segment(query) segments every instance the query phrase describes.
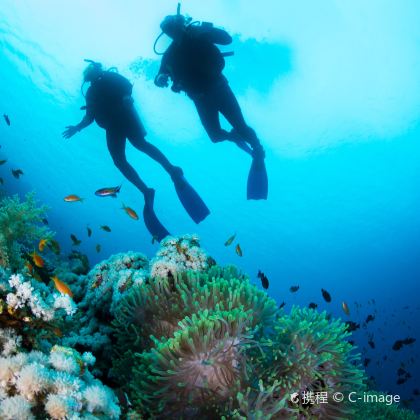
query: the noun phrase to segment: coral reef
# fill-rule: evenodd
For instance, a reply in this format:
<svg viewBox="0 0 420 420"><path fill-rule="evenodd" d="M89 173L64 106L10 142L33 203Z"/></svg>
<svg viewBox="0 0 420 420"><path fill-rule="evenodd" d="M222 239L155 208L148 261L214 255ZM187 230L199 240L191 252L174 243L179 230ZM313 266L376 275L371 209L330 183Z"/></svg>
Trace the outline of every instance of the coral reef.
<svg viewBox="0 0 420 420"><path fill-rule="evenodd" d="M199 239L196 235L185 235L178 237L167 236L161 243L161 246L156 256L151 262L151 268L150 272L152 277L164 278L170 275L174 276L178 273L190 270L196 272L205 271L209 266L207 254L200 248Z"/></svg>
<svg viewBox="0 0 420 420"><path fill-rule="evenodd" d="M54 346L48 354L37 351L23 352L19 351L19 344L23 338L15 336L12 331L8 330L7 335L1 339L0 376L0 418L7 420L45 418L58 419L97 418L118 419L120 415L120 410L115 396L111 390L95 379L89 371L89 367L96 361L90 353L81 354L70 348L58 346Z"/></svg>
<svg viewBox="0 0 420 420"><path fill-rule="evenodd" d="M384 402L386 399L386 394L378 392L369 391L365 394L369 395L369 402L364 403L362 402L355 403L355 410L354 417L355 419L362 418L365 420L375 420L379 419L384 420L418 420L420 417L410 410L402 408L399 404L387 404L383 402L379 402L375 399L382 397Z"/></svg>
<svg viewBox="0 0 420 420"><path fill-rule="evenodd" d="M34 248L34 244L42 238L52 237L52 233L47 227L42 224L42 220L45 216L46 206L38 207L36 202L34 193L28 193L23 201L20 201L18 195L2 198L0 202L0 266L15 270L22 269L24 262L21 254Z"/></svg>
<svg viewBox="0 0 420 420"><path fill-rule="evenodd" d="M70 297L52 290L48 286L29 277L25 278L22 274L12 274L8 280L4 275L0 277L0 325L7 330L12 329L25 338L23 344L25 348L40 348L48 350L48 346L52 346L46 339L53 340L62 335L62 330L67 316L72 316L76 311L76 305Z"/></svg>

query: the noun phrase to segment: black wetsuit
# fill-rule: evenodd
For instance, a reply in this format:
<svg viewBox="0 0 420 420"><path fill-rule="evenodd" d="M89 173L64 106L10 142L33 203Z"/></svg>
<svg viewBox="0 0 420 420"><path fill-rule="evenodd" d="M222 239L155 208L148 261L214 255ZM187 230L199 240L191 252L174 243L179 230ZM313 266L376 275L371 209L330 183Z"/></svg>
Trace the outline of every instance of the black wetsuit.
<svg viewBox="0 0 420 420"><path fill-rule="evenodd" d="M92 82L86 94L86 114L95 119L98 125L106 130L107 146L115 165L131 183L133 183L144 195L149 189L126 159L125 148L127 138L133 146L161 164L172 177L175 168L162 153L159 149L145 140L146 132L133 103L131 96L132 90L132 85L127 79L115 72L104 71L98 79Z"/></svg>
<svg viewBox="0 0 420 420"><path fill-rule="evenodd" d="M220 51L214 44L229 44L232 40L228 32L209 26L191 26L186 29L181 40L172 42L162 58L159 74L169 74L173 82L172 90L176 92L184 90L194 102L202 123L211 140L217 142L229 139L239 138L249 143L253 148L261 147L258 139L253 129L246 124L240 107L226 79L222 73L225 63L224 59ZM229 133L221 128L219 116L220 111L233 127L233 133Z"/></svg>

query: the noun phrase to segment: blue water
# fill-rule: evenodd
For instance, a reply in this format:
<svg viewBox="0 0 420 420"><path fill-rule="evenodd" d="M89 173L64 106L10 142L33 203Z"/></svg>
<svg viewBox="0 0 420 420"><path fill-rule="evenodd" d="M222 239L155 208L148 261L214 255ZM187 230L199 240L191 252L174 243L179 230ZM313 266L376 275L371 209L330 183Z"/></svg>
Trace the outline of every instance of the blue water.
<svg viewBox="0 0 420 420"><path fill-rule="evenodd" d="M312 301L336 316L363 323L368 314L375 314L375 320L355 333L355 342L371 361L366 371L376 379L376 388L414 400L410 406L420 412L419 398L411 393L420 386L419 335L420 217L420 4L414 0L337 2L332 0L294 2L221 0L210 2L183 1L183 10L195 18L214 22L232 33L235 55L227 60L225 72L250 125L255 128L264 145L269 176L269 200L256 202L246 201L246 181L251 159L232 144L212 144L203 130L191 101L184 95L154 87L153 78L160 62L152 48L162 17L175 11L177 2L166 0L152 6L146 1L76 1L24 1L2 0L0 7L0 113L10 115L11 127L0 121L0 158L9 160L0 169L8 194L36 190L39 201L50 206L48 222L65 250L71 251L71 232L82 240L80 250L88 255L92 265L114 253L136 249L152 257L157 249L142 221L131 220L121 209L123 203L141 213L142 198L114 167L106 148L104 131L94 124L68 141L60 136L65 126L78 123L84 114L78 108L85 104L80 92L85 57L100 61L107 67L114 66L134 83L133 96L151 141L184 171L213 213L199 225L195 225L182 208L169 177L158 165L127 144L127 157L148 184L157 190L155 212L173 235L198 232L203 246L220 264L235 263L255 280L259 268L270 278L269 293L280 303L306 305ZM95 189L124 183L118 199L95 197ZM235 231L244 254L241 258L223 244ZM396 385L398 367L402 361L412 376L404 385ZM398 352L392 350L393 341L410 336L418 340ZM64 203L63 196L77 194L86 199L83 203ZM333 295L331 304L324 303L319 289L326 289ZM25 174L18 180L11 175L11 169L21 168ZM340 310L343 299L350 306L350 318ZM368 333L374 335L375 349L368 347ZM104 224L111 226L111 234L98 229ZM288 288L299 284L300 290L293 295ZM86 226L93 228L92 238L87 237ZM101 243L102 251L98 254L94 247ZM158 46L165 49L165 39Z"/></svg>

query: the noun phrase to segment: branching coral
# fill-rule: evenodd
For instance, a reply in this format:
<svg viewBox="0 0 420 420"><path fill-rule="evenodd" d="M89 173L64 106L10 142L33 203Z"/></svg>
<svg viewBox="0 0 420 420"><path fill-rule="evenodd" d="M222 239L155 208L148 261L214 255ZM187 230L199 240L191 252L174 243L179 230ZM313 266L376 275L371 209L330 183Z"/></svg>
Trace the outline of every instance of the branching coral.
<svg viewBox="0 0 420 420"><path fill-rule="evenodd" d="M59 346L54 346L49 354L33 351L26 353L15 350L7 352L7 356L0 358L0 419L22 419L49 418L54 419L75 418L104 418L115 419L119 418L120 410L115 396L112 391L93 377L88 368L95 362L91 354L87 353L82 355L73 349ZM19 337L13 336L13 332L9 332L8 341L20 342ZM0 349L5 355L5 347Z"/></svg>
<svg viewBox="0 0 420 420"><path fill-rule="evenodd" d="M67 316L72 316L76 310L76 305L68 295L64 295L50 289L46 285L31 278L26 278L20 274L13 274L7 282L4 277L0 278L0 324L2 328L12 329L25 338L23 344L26 349L39 348L43 345L46 338L55 339L62 334L60 327Z"/></svg>
<svg viewBox="0 0 420 420"><path fill-rule="evenodd" d="M41 223L47 209L45 206L38 207L33 193L26 194L25 201L21 201L17 195L10 197L2 198L0 202L0 266L7 267L13 270L22 269L23 263L21 257L23 251L32 249L35 243L42 238L51 237L52 233Z"/></svg>
<svg viewBox="0 0 420 420"><path fill-rule="evenodd" d="M95 353L98 359L96 374L103 374L108 371L112 352L111 323L114 318L114 311L118 302L134 287L145 282L149 274L149 261L142 253L129 252L114 255L107 260L95 265L86 277L80 277L76 288L77 294L81 299L78 305L79 310L75 318L75 328L61 340L67 346L75 347L79 350L89 350Z"/></svg>

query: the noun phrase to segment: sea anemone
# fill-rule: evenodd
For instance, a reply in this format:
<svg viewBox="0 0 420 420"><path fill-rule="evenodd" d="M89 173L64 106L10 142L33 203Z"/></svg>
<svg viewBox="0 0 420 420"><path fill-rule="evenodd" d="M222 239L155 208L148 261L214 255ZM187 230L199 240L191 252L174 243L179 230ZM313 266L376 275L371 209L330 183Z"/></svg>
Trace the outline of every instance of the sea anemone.
<svg viewBox="0 0 420 420"><path fill-rule="evenodd" d="M212 410L232 398L241 387L246 378L246 367L243 353L252 336L247 330L246 315L239 308L228 312L211 313L207 311L186 318L179 324L180 329L174 333L174 337L167 340L156 340L155 347L149 351L138 355L138 363L133 373L132 387L136 398L135 402L141 407L145 407L153 413L180 414L192 409Z"/></svg>

